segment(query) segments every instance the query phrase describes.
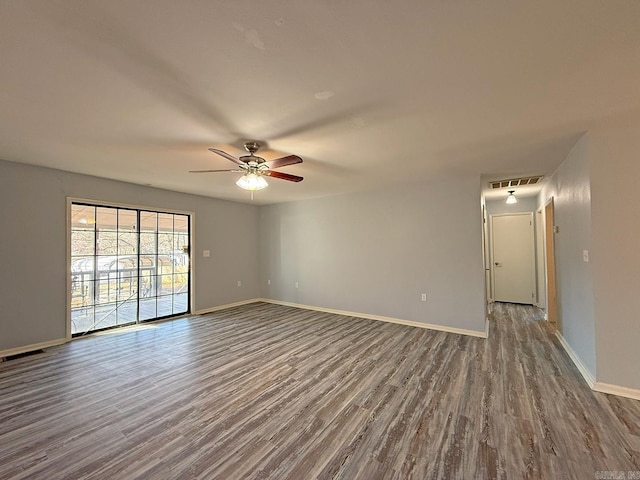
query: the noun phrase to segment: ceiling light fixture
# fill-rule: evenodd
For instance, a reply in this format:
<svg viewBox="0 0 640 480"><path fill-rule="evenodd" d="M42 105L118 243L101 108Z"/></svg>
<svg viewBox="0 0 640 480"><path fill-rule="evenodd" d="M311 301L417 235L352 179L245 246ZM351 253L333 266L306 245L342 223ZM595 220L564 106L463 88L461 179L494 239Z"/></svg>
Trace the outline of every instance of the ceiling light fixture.
<svg viewBox="0 0 640 480"><path fill-rule="evenodd" d="M267 187L268 185L267 181L260 175L254 172L248 172L239 179L235 184L246 190L255 191L263 189Z"/></svg>
<svg viewBox="0 0 640 480"><path fill-rule="evenodd" d="M514 193L516 192L514 190L510 190L508 193L507 199L506 200L506 204L515 204L517 203L517 199Z"/></svg>

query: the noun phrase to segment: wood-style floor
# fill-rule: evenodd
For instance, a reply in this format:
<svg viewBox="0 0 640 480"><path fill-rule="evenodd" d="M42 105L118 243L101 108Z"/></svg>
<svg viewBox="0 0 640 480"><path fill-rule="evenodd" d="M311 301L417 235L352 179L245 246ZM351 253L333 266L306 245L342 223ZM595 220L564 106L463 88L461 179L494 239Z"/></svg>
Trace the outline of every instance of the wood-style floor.
<svg viewBox="0 0 640 480"><path fill-rule="evenodd" d="M0 479L221 479L254 478L292 479L333 478L352 479L529 478L592 479L601 471L640 472L640 402L590 391L535 308L498 303L491 319L491 334L488 340L375 321L258 303L197 317L147 325L138 330L91 336L36 355L0 363Z"/></svg>

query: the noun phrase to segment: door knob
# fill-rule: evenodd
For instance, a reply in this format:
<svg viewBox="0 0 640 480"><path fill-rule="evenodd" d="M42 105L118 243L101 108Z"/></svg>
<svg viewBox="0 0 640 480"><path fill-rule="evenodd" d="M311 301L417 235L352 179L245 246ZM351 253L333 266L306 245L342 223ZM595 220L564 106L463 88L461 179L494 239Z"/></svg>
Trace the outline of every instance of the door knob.
<svg viewBox="0 0 640 480"><path fill-rule="evenodd" d="M499 267L500 266L502 265L498 262L495 262L494 265Z"/></svg>

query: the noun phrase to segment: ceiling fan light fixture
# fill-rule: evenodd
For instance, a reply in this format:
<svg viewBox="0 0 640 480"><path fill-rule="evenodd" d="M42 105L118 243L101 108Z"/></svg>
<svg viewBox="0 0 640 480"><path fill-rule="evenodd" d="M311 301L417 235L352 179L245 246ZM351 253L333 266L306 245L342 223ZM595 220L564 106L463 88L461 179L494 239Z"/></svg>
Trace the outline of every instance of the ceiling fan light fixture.
<svg viewBox="0 0 640 480"><path fill-rule="evenodd" d="M508 195L506 200L506 204L515 204L517 203L517 199L515 195L515 191L514 190L510 190L508 193Z"/></svg>
<svg viewBox="0 0 640 480"><path fill-rule="evenodd" d="M233 169L222 169L190 170L189 173L238 172L243 173L242 177L236 181L236 185L245 190L252 192L251 197L253 200L253 192L259 190L263 189L269 186L264 176L292 182L299 182L303 180L303 177L273 170L286 166L303 163L303 159L296 155L289 155L271 160L267 162L261 157L254 155L261 146L256 142L246 142L244 146L249 154L238 158L231 155L222 150L214 148L209 148L208 150L233 162L237 167Z"/></svg>
<svg viewBox="0 0 640 480"><path fill-rule="evenodd" d="M262 176L255 173L247 173L240 178L235 184L246 190L253 191L260 190L266 188L268 185L267 181Z"/></svg>

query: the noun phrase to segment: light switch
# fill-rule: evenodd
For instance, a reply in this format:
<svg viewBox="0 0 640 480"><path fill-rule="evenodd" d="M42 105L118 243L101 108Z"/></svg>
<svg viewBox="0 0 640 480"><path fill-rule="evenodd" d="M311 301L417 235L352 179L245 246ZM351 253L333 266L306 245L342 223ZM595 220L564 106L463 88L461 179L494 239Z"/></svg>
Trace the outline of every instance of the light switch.
<svg viewBox="0 0 640 480"><path fill-rule="evenodd" d="M203 250L203 257L210 257L210 250Z"/></svg>
<svg viewBox="0 0 640 480"><path fill-rule="evenodd" d="M583 261L585 262L589 262L589 251L587 250L583 250Z"/></svg>

